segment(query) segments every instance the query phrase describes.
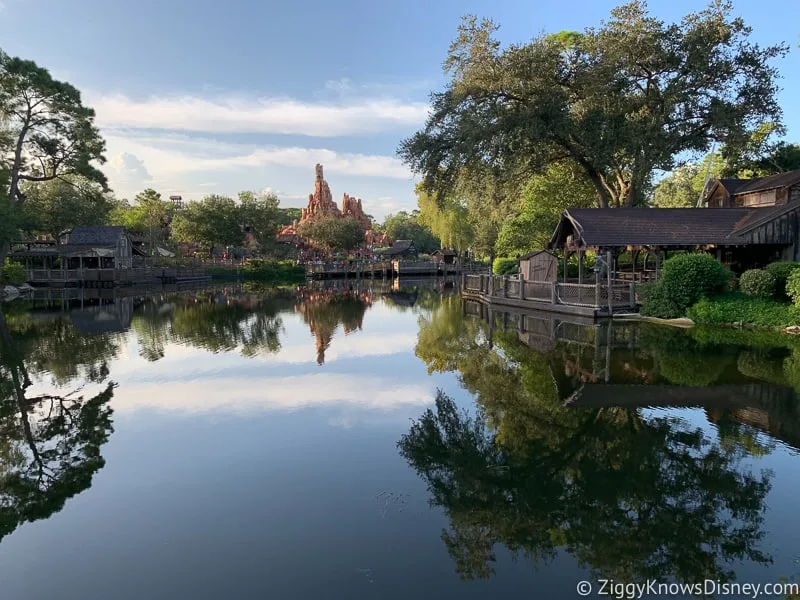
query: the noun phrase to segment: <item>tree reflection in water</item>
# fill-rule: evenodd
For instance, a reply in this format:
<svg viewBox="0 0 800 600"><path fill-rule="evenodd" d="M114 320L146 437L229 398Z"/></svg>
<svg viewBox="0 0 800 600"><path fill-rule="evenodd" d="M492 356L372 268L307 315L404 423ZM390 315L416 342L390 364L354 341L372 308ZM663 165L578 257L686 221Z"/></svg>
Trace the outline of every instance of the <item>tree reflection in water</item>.
<svg viewBox="0 0 800 600"><path fill-rule="evenodd" d="M89 341L63 320L35 324L23 315L13 319L10 327L0 307L0 539L14 531L22 523L47 518L62 508L67 499L90 487L93 475L105 465L100 449L113 431L109 401L113 395L114 383L105 381L108 374L107 362L119 349L115 336L104 335ZM48 371L59 385L65 385L76 379L104 385L99 392L87 399L76 391L62 395L29 395L33 377L41 376ZM61 350L48 355L48 348L53 348L54 338Z"/></svg>
<svg viewBox="0 0 800 600"><path fill-rule="evenodd" d="M417 354L433 370L457 370L463 386L477 398L474 417L458 408L453 400L440 391L434 408L425 411L398 443L400 453L428 484L432 504L443 508L450 519L450 529L441 534L461 576L468 579L492 576L495 544L503 544L514 554L538 563L553 560L563 548L597 576L630 582L651 579L687 581L734 580L733 562L744 560L766 564L772 559L760 549L766 496L771 486L771 472L754 472L745 466L743 458L770 451L742 429L725 422L718 440L669 413L646 413L642 409L605 406L586 408L563 406L563 400L577 386L587 385L581 352L557 343L551 352L537 353L519 341L516 332L488 331L486 322L463 318L459 300L446 301L430 319L422 319ZM633 349L612 371L630 381L659 380L658 367L666 361L651 349ZM737 363L735 355L718 353L712 364L715 374ZM697 375L694 384L707 384L707 378Z"/></svg>

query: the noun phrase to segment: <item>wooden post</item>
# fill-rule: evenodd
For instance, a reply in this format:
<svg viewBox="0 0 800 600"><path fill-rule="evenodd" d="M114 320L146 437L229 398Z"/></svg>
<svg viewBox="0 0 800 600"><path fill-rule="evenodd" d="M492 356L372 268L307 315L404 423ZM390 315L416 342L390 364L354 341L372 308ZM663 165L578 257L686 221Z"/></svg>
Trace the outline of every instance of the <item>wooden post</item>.
<svg viewBox="0 0 800 600"><path fill-rule="evenodd" d="M601 263L598 259L602 258L599 253L596 255L595 268L595 300L594 304L597 309L600 305L600 285L601 267Z"/></svg>
<svg viewBox="0 0 800 600"><path fill-rule="evenodd" d="M636 304L636 284L635 282L631 282L630 287L630 306L631 308L635 308Z"/></svg>
<svg viewBox="0 0 800 600"><path fill-rule="evenodd" d="M585 251L582 249L578 251L578 280L579 286L583 284L584 259Z"/></svg>
<svg viewBox="0 0 800 600"><path fill-rule="evenodd" d="M612 272L610 267L608 270L607 284L608 288L607 292L608 300L609 316L611 316L613 312L613 307L612 300L613 302L612 293ZM612 253L609 249L607 252L607 260L610 266L612 258Z"/></svg>
<svg viewBox="0 0 800 600"><path fill-rule="evenodd" d="M504 276L503 279L503 298L507 298L508 296L508 288L509 280L508 276Z"/></svg>
<svg viewBox="0 0 800 600"><path fill-rule="evenodd" d="M568 256L568 252L566 248L564 249L563 260L563 266L562 281L566 283L567 281L567 275L568 271L567 268Z"/></svg>
<svg viewBox="0 0 800 600"><path fill-rule="evenodd" d="M518 296L520 300L524 300L525 299L524 288L525 278L524 280L521 276L519 282L519 294Z"/></svg>
<svg viewBox="0 0 800 600"><path fill-rule="evenodd" d="M555 281L551 283L551 304L555 305L558 304L558 294L557 287L558 283Z"/></svg>
<svg viewBox="0 0 800 600"><path fill-rule="evenodd" d="M660 278L661 254L661 250L657 247L655 250L655 281L658 282Z"/></svg>

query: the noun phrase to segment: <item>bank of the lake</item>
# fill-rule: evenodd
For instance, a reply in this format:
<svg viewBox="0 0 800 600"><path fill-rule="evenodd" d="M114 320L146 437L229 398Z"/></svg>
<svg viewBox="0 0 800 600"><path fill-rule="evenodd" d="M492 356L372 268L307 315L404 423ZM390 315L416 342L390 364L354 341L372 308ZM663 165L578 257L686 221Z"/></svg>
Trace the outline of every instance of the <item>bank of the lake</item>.
<svg viewBox="0 0 800 600"><path fill-rule="evenodd" d="M700 327L683 329L609 320L588 326L549 314L494 310L460 298L453 279L424 282L345 281L278 288L233 283L192 291L159 290L114 299L82 289L86 296L3 304L0 403L0 556L4 596L21 600L52 598L71 600L277 597L282 598L465 598L572 597L580 579L769 582L799 578L795 508L800 478L800 340L775 332Z"/></svg>

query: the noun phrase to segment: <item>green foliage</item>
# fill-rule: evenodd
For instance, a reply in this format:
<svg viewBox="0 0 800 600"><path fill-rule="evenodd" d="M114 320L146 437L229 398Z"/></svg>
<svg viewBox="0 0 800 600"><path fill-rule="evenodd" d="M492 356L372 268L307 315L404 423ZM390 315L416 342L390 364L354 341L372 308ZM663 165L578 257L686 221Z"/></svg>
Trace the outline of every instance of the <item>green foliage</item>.
<svg viewBox="0 0 800 600"><path fill-rule="evenodd" d="M190 202L176 215L172 223L172 234L176 240L187 243L195 243L206 249L211 255L214 249L231 245L238 246L242 244L244 235L240 219L240 212L234 200L229 197L214 194L204 197L201 201Z"/></svg>
<svg viewBox="0 0 800 600"><path fill-rule="evenodd" d="M27 232L49 234L55 238L63 231L81 225L102 225L107 223L114 204L99 184L79 176L66 176L44 182L28 183L22 187L26 197L22 212L22 226Z"/></svg>
<svg viewBox="0 0 800 600"><path fill-rule="evenodd" d="M24 266L18 262L14 262L7 258L6 258L2 267L2 283L14 286L18 286L24 284L27 280L27 278Z"/></svg>
<svg viewBox="0 0 800 600"><path fill-rule="evenodd" d="M501 275L510 275L518 273L519 267L518 260L511 258L507 258L497 257L494 261L492 270L494 274Z"/></svg>
<svg viewBox="0 0 800 600"><path fill-rule="evenodd" d="M281 219L279 211L279 198L273 193L264 193L258 194L254 192L245 191L239 193L238 219L243 230L250 233L262 252L272 249L275 244L275 238Z"/></svg>
<svg viewBox="0 0 800 600"><path fill-rule="evenodd" d="M94 124L95 112L81 103L80 92L70 84L53 79L48 70L29 60L8 56L0 51L0 114L4 115L3 126L4 139L0 139L0 164L9 165L11 183L9 197L12 202L20 202L25 198L19 186L25 182L45 181L66 175L79 175L105 186L106 178L92 163L104 161L105 143ZM14 150L19 147L25 149L25 155L16 156Z"/></svg>
<svg viewBox="0 0 800 600"><path fill-rule="evenodd" d="M244 264L242 270L242 274L245 280L280 282L297 282L305 280L305 269L292 261L280 261L256 259L248 259Z"/></svg>
<svg viewBox="0 0 800 600"><path fill-rule="evenodd" d="M779 123L781 111L776 99L778 73L769 63L787 52L786 45L763 47L750 41L750 28L734 15L731 3L719 2L676 23L667 23L648 15L644 2L632 2L614 9L610 17L598 26L567 36L541 34L529 42L502 47L495 35L497 27L492 21L468 17L462 22L444 65L452 76L444 90L432 95L432 109L424 129L402 143L398 152L414 172L422 175L427 189L445 198L462 176L461 169L490 168L504 173L539 172L567 156L578 164L594 186L600 207L642 205L654 170L672 170L677 155L704 152L721 131L725 133L725 156L735 156L749 141L754 130L765 121Z"/></svg>
<svg viewBox="0 0 800 600"><path fill-rule="evenodd" d="M800 267L800 263L789 261L784 262L777 262L767 265L766 270L774 276L775 280L775 295L780 298L787 297L786 290L786 286L788 278L792 271Z"/></svg>
<svg viewBox="0 0 800 600"><path fill-rule="evenodd" d="M295 221L299 221L302 213L302 209L291 207L277 208L278 216L278 226L290 225Z"/></svg>
<svg viewBox="0 0 800 600"><path fill-rule="evenodd" d="M715 295L724 292L729 280L729 271L709 254L703 253L688 253L674 256L665 261L662 270L659 284L663 287L664 291L678 307L684 310L695 303L702 297Z"/></svg>
<svg viewBox="0 0 800 600"><path fill-rule="evenodd" d="M800 269L796 269L791 271L787 279L786 286L786 293L793 302L796 305L800 306Z"/></svg>
<svg viewBox="0 0 800 600"><path fill-rule="evenodd" d="M571 208L589 207L595 205L596 195L592 184L572 161L560 161L549 166L543 174L532 177L523 190L521 211L515 218L505 220L501 226L495 248L499 255L508 256L522 255L537 249L545 248L564 210Z"/></svg>
<svg viewBox="0 0 800 600"><path fill-rule="evenodd" d="M427 193L418 185L416 189L420 213L418 219L420 224L429 228L434 236L439 239L443 247L450 248L463 252L470 249L474 234L466 204L462 200L444 196L440 197Z"/></svg>
<svg viewBox="0 0 800 600"><path fill-rule="evenodd" d="M688 163L679 167L666 176L655 186L651 203L654 207L665 208L690 208L696 206L703 190L703 179L697 176L706 176L698 164Z"/></svg>
<svg viewBox="0 0 800 600"><path fill-rule="evenodd" d="M327 216L313 219L301 224L300 233L303 238L310 240L319 246L330 252L351 250L360 247L364 242L364 233L359 222L351 217L340 218Z"/></svg>
<svg viewBox="0 0 800 600"><path fill-rule="evenodd" d="M699 325L711 325L740 323L766 327L783 327L800 324L800 309L786 303L774 299L747 295L740 293L732 293L709 298L703 298L688 310L688 316Z"/></svg>
<svg viewBox="0 0 800 600"><path fill-rule="evenodd" d="M745 294L758 297L769 298L774 296L776 291L776 279L774 275L767 270L757 269L753 269L743 272L739 279L739 289Z"/></svg>
<svg viewBox="0 0 800 600"><path fill-rule="evenodd" d="M419 221L419 213L416 211L410 214L404 211L401 211L396 214L387 215L381 228L393 240L412 240L415 246L420 253L429 253L435 251L441 247L440 241L433 234L428 226L422 225Z"/></svg>
<svg viewBox="0 0 800 600"><path fill-rule="evenodd" d="M639 295L642 301L642 305L640 309L640 315L669 319L674 318L678 318L684 316L685 308L678 304L671 296L667 288L661 283L642 284L639 288Z"/></svg>

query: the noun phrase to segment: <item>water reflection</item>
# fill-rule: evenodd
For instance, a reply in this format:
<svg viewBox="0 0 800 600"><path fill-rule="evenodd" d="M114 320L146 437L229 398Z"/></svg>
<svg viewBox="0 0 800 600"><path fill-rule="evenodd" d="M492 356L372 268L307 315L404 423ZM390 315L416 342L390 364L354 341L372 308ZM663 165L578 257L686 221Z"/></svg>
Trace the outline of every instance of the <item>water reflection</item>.
<svg viewBox="0 0 800 600"><path fill-rule="evenodd" d="M36 322L21 314L7 321L0 306L0 540L25 522L45 519L62 508L67 499L90 487L94 474L106 464L100 452L113 430L109 402L114 392L114 384L106 381L108 373L105 361L117 351L113 341L104 335L89 343L74 328L59 321ZM64 395L31 394L32 378L49 371L55 380L62 383L78 378L104 384L99 392L88 398L81 394L79 387Z"/></svg>
<svg viewBox="0 0 800 600"><path fill-rule="evenodd" d="M494 572L497 544L535 564L548 564L565 550L596 577L628 581L652 579L685 581L734 580L738 563L771 565L772 555L763 548L766 501L774 474L751 462L774 451L776 440L797 449L800 445L800 418L795 371L800 355L800 341L781 334L710 330L675 330L621 322L598 324L557 319L550 315L499 313L455 299L444 300L436 311L421 320L416 355L428 365L429 372L454 372L476 401L476 410L466 412L440 391L435 406L425 411L398 443L400 453L427 484L433 505L443 508L451 524L441 537L463 579L489 578ZM699 407L713 428L701 427L673 408Z"/></svg>

